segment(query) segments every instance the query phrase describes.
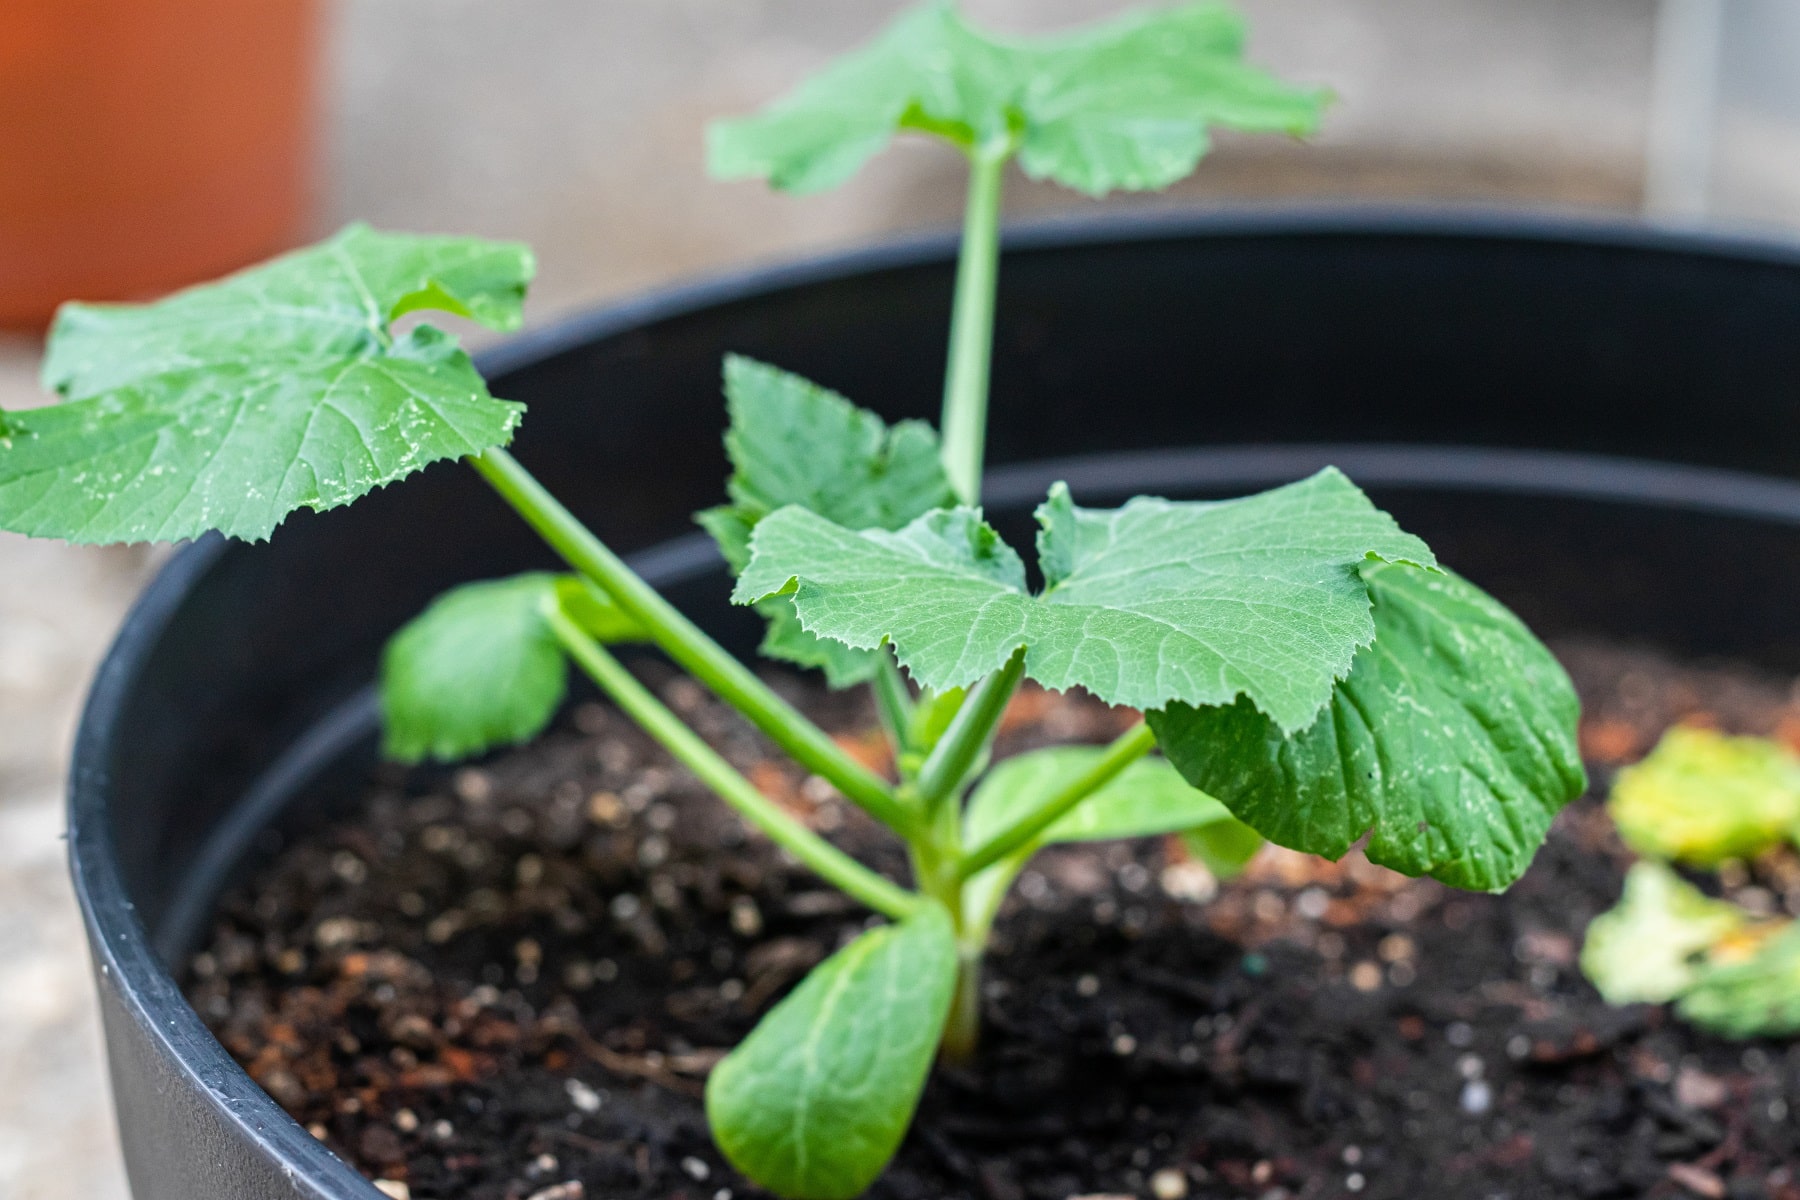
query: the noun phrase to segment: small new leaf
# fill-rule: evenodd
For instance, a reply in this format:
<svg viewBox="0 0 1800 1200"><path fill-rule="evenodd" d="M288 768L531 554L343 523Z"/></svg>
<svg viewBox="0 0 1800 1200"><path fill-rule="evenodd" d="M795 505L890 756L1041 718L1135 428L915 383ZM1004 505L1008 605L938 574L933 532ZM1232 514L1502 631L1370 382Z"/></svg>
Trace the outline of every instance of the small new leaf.
<svg viewBox="0 0 1800 1200"><path fill-rule="evenodd" d="M523 406L495 399L451 337L426 324L396 338L389 327L399 316L425 309L444 311L502 329L516 328L534 263L525 247L470 239L386 234L353 225L324 243L150 305L65 305L53 329L42 377L68 403L9 415L10 434L0 449L0 528L80 542L169 541L216 530L247 539L263 539L295 508L335 508L438 460L474 454L509 441Z"/></svg>
<svg viewBox="0 0 1800 1200"><path fill-rule="evenodd" d="M934 1058L954 988L957 966L952 920L941 907L931 903L901 922L867 932L819 966L716 1067L706 1085L706 1108L714 1139L735 1167L762 1186L790 1200L848 1200L861 1194L892 1158L910 1122Z"/></svg>
<svg viewBox="0 0 1800 1200"><path fill-rule="evenodd" d="M1369 564L1360 571L1374 600L1375 638L1311 726L1291 736L1244 701L1220 707L1173 706L1147 716L1165 753L1189 781L1220 798L1238 817L1277 844L1337 859L1366 833L1369 859L1410 875L1427 874L1458 887L1498 891L1513 882L1529 864L1557 811L1586 787L1575 740L1578 703L1570 681L1551 655L1507 609L1460 577L1401 564Z"/></svg>
<svg viewBox="0 0 1800 1200"><path fill-rule="evenodd" d="M1091 194L1161 188L1190 173L1208 148L1209 126L1304 135L1316 128L1325 98L1320 90L1290 87L1243 62L1243 20L1220 4L1194 4L1136 13L1072 34L1026 39L998 38L970 27L948 0L935 0L905 15L868 47L843 59L756 117L714 125L710 138L711 168L720 177L761 177L792 193L820 190L843 182L902 130L938 135L967 150L1017 150L1024 172Z"/></svg>
<svg viewBox="0 0 1800 1200"><path fill-rule="evenodd" d="M1628 871L1621 902L1589 923L1581 955L1581 969L1609 1004L1666 1003L1686 993L1699 980L1708 951L1747 925L1747 915L1734 905L1706 897L1660 862L1640 861Z"/></svg>
<svg viewBox="0 0 1800 1200"><path fill-rule="evenodd" d="M1142 497L1111 511L1077 509L1059 484L1040 511L1039 552L1049 586L1038 596L1027 592L1023 562L971 508L935 510L896 532L850 530L795 506L762 520L752 537L752 558L733 596L741 604L789 593L807 631L867 650L891 639L899 660L922 685L940 690L967 685L999 668L1023 645L1028 675L1050 688L1083 687L1110 703L1150 710L1172 702L1225 704L1242 694L1286 731L1309 724L1375 631L1367 588L1355 569L1371 557L1430 565L1434 561L1424 543L1402 531L1341 474L1329 468L1309 479L1238 501L1181 503Z"/></svg>
<svg viewBox="0 0 1800 1200"><path fill-rule="evenodd" d="M924 513L954 502L954 495L941 467L936 432L922 422L906 421L890 427L876 415L803 378L741 356L729 356L725 363L725 386L731 423L724 442L735 471L727 484L732 504L700 512L696 519L714 537L733 572L741 572L749 560L749 541L756 524L771 512L790 504L799 505L849 529L897 529ZM791 600L773 597L757 605L770 626L761 650L769 656L824 671L831 686L840 688L868 680L880 666L874 653L810 634L795 617Z"/></svg>
<svg viewBox="0 0 1800 1200"><path fill-rule="evenodd" d="M557 604L597 639L609 642L639 640L643 635L634 622L579 577L534 573L457 587L441 596L390 640L382 662L381 689L386 754L397 761L454 760L535 737L554 714L566 691L565 655L543 616L548 606Z"/></svg>
<svg viewBox="0 0 1800 1200"><path fill-rule="evenodd" d="M1731 737L1706 729L1679 727L1669 730L1649 757L1618 774L1607 806L1625 842L1641 855L1713 867L1727 858L1750 857L1787 839L1800 822L1800 758L1781 744L1762 738Z"/></svg>

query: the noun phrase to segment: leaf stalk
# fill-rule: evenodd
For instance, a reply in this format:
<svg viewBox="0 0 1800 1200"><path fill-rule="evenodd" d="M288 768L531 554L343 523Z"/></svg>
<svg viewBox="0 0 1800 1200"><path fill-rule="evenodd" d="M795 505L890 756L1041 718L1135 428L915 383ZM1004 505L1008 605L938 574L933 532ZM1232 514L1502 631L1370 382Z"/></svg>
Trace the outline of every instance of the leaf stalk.
<svg viewBox="0 0 1800 1200"><path fill-rule="evenodd" d="M919 771L914 788L929 828L946 801L967 778L982 752L989 745L1007 705L1024 678L1025 650L1020 646L1001 669L985 677L970 693Z"/></svg>
<svg viewBox="0 0 1800 1200"><path fill-rule="evenodd" d="M503 449L493 449L468 460L477 471L569 565L599 585L627 614L640 623L670 657L800 763L903 837L912 837L916 826L912 815L900 804L886 782L846 754L831 738L768 688L754 673L710 638L625 564Z"/></svg>
<svg viewBox="0 0 1800 1200"><path fill-rule="evenodd" d="M737 812L823 878L871 908L897 920L910 915L925 900L876 873L794 819L763 794L661 702L607 650L591 637L558 605L547 605L546 620L565 651L625 712Z"/></svg>
<svg viewBox="0 0 1800 1200"><path fill-rule="evenodd" d="M1087 770L1051 794L1025 815L962 857L956 867L956 878L965 880L1030 844L1057 821L1155 747L1155 737L1147 724L1140 722L1109 744L1105 753Z"/></svg>
<svg viewBox="0 0 1800 1200"><path fill-rule="evenodd" d="M971 170L957 271L941 429L941 452L945 471L961 503L971 506L980 504L999 263L999 228L1005 166L1015 147L1013 137L970 149Z"/></svg>

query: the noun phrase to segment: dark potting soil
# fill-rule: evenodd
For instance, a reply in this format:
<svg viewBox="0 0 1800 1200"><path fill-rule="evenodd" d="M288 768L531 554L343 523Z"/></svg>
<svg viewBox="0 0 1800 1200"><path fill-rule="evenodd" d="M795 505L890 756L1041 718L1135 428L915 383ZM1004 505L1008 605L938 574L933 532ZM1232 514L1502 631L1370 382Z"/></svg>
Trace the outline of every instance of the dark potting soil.
<svg viewBox="0 0 1800 1200"><path fill-rule="evenodd" d="M1800 1197L1800 1046L1707 1038L1653 1007L1607 1008L1575 965L1585 924L1617 898L1626 859L1596 799L1570 806L1527 876L1505 896L1472 895L1393 875L1352 854L1340 865L1272 849L1222 890L1169 841L1048 852L1021 879L999 926L986 987L986 1042L973 1070L937 1072L899 1157L870 1195L890 1200L1241 1197L1283 1198ZM868 916L775 852L613 711L589 704L561 732L477 768L433 775L380 772L363 815L293 844L223 905L211 943L192 960L189 995L227 1047L286 1109L391 1195L424 1200L564 1200L641 1197L723 1200L761 1194L728 1168L708 1137L700 1098L706 1072L809 967L864 927ZM1650 653L1570 644L1558 647L1584 695L1583 744L1601 794L1615 766L1640 756L1676 720L1800 738L1800 699L1786 679L1679 665ZM646 667L659 689L770 796L875 864L900 874L901 855L825 785L793 771L690 681ZM1010 711L999 751L1112 736L1123 717L1085 699L1025 692ZM1726 877L1727 888L1753 907L1800 912L1800 859L1781 853ZM884 766L871 712L791 679L781 684L869 762Z"/></svg>

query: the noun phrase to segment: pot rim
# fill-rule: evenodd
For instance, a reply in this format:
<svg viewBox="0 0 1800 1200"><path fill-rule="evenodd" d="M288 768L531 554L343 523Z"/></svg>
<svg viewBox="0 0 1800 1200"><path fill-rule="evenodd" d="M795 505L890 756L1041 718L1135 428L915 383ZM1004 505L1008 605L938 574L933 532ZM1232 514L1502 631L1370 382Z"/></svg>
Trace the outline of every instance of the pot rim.
<svg viewBox="0 0 1800 1200"><path fill-rule="evenodd" d="M179 550L134 603L94 677L82 713L72 756L67 806L70 868L96 971L115 980L123 1016L137 1024L170 1067L208 1099L216 1117L281 1162L299 1192L323 1200L386 1200L382 1192L310 1134L250 1078L206 1027L156 953L122 880L108 817L108 748L135 677L192 588L231 548L226 539L212 533ZM1224 484L1295 477L1329 458L1369 485L1522 492L1685 508L1800 526L1800 483L1743 472L1565 452L1347 443L1214 447L1105 456L1141 469L1146 487L1179 470L1191 482L1193 462L1206 457L1217 469L1209 481ZM1744 235L1707 233L1554 212L1468 211L1382 206L1134 213L1037 221L1009 229L1003 247L1012 254L1203 238L1384 238L1453 242L1484 241L1642 251L1800 266L1800 245ZM478 355L478 366L491 378L633 328L760 296L872 273L952 262L956 235L932 232L774 266L750 267L679 284L571 316ZM993 501L1038 496L1049 481L1065 477L1078 489L1083 459L1066 459L996 469L991 476ZM688 534L633 557L642 568L694 560Z"/></svg>

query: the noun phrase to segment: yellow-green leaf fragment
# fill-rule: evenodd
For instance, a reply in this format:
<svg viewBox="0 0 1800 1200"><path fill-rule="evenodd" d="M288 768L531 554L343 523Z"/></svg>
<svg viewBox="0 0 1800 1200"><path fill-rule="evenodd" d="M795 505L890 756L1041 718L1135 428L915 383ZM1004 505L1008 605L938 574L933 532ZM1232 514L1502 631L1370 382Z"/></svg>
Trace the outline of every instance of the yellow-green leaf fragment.
<svg viewBox="0 0 1800 1200"><path fill-rule="evenodd" d="M734 470L726 487L732 503L699 513L696 520L715 538L734 573L748 565L750 538L757 523L773 511L793 503L851 529L897 529L926 512L954 502L954 495L940 463L937 434L927 424L907 420L892 426L840 396L801 377L735 354L726 358L724 380L731 422L724 442ZM791 600L775 596L756 605L769 624L763 654L823 671L830 685L839 688L868 680L880 666L876 653L810 634L795 617Z"/></svg>
<svg viewBox="0 0 1800 1200"><path fill-rule="evenodd" d="M851 1200L868 1188L895 1153L911 1121L939 1043L955 983L957 960L952 921L940 905L926 904L902 922L868 931L812 971L713 1071L706 1087L706 1110L714 1138L734 1167L786 1200Z"/></svg>
<svg viewBox="0 0 1800 1200"><path fill-rule="evenodd" d="M1237 817L1275 843L1336 860L1364 836L1370 860L1409 875L1428 874L1451 885L1476 890L1501 890L1530 864L1556 813L1586 787L1575 738L1579 706L1572 685L1549 651L1502 605L1459 576L1398 563L1368 563L1360 571L1373 601L1374 638L1309 727L1290 733L1245 701L1209 706L1174 704L1146 716L1164 752L1190 782L1219 798Z"/></svg>
<svg viewBox="0 0 1800 1200"><path fill-rule="evenodd" d="M1626 843L1641 855L1711 867L1728 858L1750 857L1788 839L1800 818L1800 758L1784 746L1769 739L1727 736L1708 729L1677 727L1666 733L1652 753L1639 763L1620 772L1611 791L1607 807Z"/></svg>
<svg viewBox="0 0 1800 1200"><path fill-rule="evenodd" d="M1191 172L1208 147L1211 126L1302 135L1315 129L1326 97L1323 90L1290 86L1243 62L1244 27L1240 16L1221 4L1202 3L1133 12L1089 28L1043 38L1002 38L972 28L948 0L934 0L904 15L872 44L842 59L758 115L713 126L709 143L711 168L720 177L760 177L789 192L815 191L841 183L903 130L939 136L965 149L1016 149L1024 172L1094 195L1165 187Z"/></svg>
<svg viewBox="0 0 1800 1200"><path fill-rule="evenodd" d="M430 308L506 329L517 327L534 262L524 246L471 239L388 234L353 225L326 242L148 305L64 305L52 331L42 378L66 403L11 415L0 451L0 529L79 542L179 541L212 530L247 539L264 539L292 510L335 508L437 461L479 453L509 441L524 408L495 398L453 338L427 324L396 334L394 320Z"/></svg>
<svg viewBox="0 0 1800 1200"><path fill-rule="evenodd" d="M1641 860L1629 869L1620 903L1589 923L1581 955L1581 969L1610 1004L1665 1003L1682 996L1699 981L1708 951L1747 926L1749 917L1734 904L1708 898L1662 863Z"/></svg>

